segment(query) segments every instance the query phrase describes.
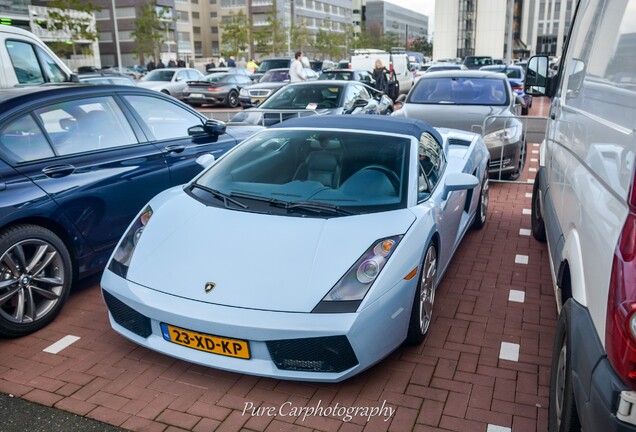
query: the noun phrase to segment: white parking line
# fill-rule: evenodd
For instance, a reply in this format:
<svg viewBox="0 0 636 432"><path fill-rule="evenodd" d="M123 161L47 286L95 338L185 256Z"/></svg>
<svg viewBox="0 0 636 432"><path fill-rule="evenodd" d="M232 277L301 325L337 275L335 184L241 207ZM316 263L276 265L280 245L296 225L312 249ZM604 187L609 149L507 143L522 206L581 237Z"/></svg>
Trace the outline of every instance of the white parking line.
<svg viewBox="0 0 636 432"><path fill-rule="evenodd" d="M519 356L520 345L512 343L502 342L500 350L499 358L503 360L508 360L518 362Z"/></svg>
<svg viewBox="0 0 636 432"><path fill-rule="evenodd" d="M531 158L530 161L533 162L538 162L538 158Z"/></svg>
<svg viewBox="0 0 636 432"><path fill-rule="evenodd" d="M525 215L531 215L531 209L524 208L522 211L522 214Z"/></svg>
<svg viewBox="0 0 636 432"><path fill-rule="evenodd" d="M512 429L510 428L496 425L488 424L487 431L485 432L512 432Z"/></svg>
<svg viewBox="0 0 636 432"><path fill-rule="evenodd" d="M529 229L524 229L522 227L519 231L519 235L522 236L530 236L531 234L531 230Z"/></svg>
<svg viewBox="0 0 636 432"><path fill-rule="evenodd" d="M530 192L526 193L525 192L525 197L528 198L532 198L532 193Z"/></svg>
<svg viewBox="0 0 636 432"><path fill-rule="evenodd" d="M537 169L532 167L530 169L529 167L529 172L537 172Z"/></svg>
<svg viewBox="0 0 636 432"><path fill-rule="evenodd" d="M532 150L532 154L539 154L539 151L537 150Z"/></svg>
<svg viewBox="0 0 636 432"><path fill-rule="evenodd" d="M510 290L508 300L511 301L515 302L524 303L525 299L525 293L524 291L514 290Z"/></svg>
<svg viewBox="0 0 636 432"><path fill-rule="evenodd" d="M533 143L533 145L532 143L533 147L538 147L541 145L538 143Z"/></svg>
<svg viewBox="0 0 636 432"><path fill-rule="evenodd" d="M517 254L515 257L515 264L520 264L527 265L529 261L529 257L526 255L521 255Z"/></svg>
<svg viewBox="0 0 636 432"><path fill-rule="evenodd" d="M534 179L529 179L528 178L527 183L532 184L534 184Z"/></svg>
<svg viewBox="0 0 636 432"><path fill-rule="evenodd" d="M42 351L49 353L56 354L66 348L80 339L80 337L68 335L58 341L47 347Z"/></svg>

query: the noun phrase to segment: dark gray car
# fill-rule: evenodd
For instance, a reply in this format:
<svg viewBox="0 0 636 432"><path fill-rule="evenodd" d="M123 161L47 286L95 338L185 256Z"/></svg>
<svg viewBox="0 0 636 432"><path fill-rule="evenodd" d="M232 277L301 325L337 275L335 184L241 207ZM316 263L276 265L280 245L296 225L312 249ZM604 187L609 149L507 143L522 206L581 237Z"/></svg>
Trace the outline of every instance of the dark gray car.
<svg viewBox="0 0 636 432"><path fill-rule="evenodd" d="M525 133L522 122L516 118L520 111L520 106L504 74L482 71L461 71L457 70L426 74L419 79L408 95L402 107L394 112L393 116L421 119L436 127L454 128L473 132L482 133L491 156L490 171L491 175L498 175L511 180L517 179L522 171L525 158Z"/></svg>

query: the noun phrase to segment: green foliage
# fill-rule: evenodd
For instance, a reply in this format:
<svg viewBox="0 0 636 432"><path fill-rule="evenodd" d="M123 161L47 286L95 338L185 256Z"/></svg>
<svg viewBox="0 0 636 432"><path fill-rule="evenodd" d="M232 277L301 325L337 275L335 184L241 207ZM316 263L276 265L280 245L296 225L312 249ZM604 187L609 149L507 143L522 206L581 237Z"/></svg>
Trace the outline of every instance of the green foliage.
<svg viewBox="0 0 636 432"><path fill-rule="evenodd" d="M166 27L169 23L164 20L169 10L167 8L163 8L160 13L157 13L157 2L154 0L151 2L142 4L138 15L135 20L135 29L131 32L135 42L134 52L139 58L141 63L145 63L145 56L147 55L152 57L157 56L161 45L164 41L166 31Z"/></svg>
<svg viewBox="0 0 636 432"><path fill-rule="evenodd" d="M72 47L73 54L76 54L76 42L82 40L93 42L99 38L94 28L91 28L91 17L87 15L77 15L72 13L72 11L82 12L89 14L100 11L101 8L91 3L80 0L53 0L47 3L48 11L49 26L55 29L63 30L69 34Z"/></svg>
<svg viewBox="0 0 636 432"><path fill-rule="evenodd" d="M276 56L287 52L287 31L282 21L277 18L276 13L276 5L274 1L272 8L268 14L267 25L253 32L255 44L255 52L263 54L272 54Z"/></svg>
<svg viewBox="0 0 636 432"><path fill-rule="evenodd" d="M245 14L242 9L236 15L232 12L230 12L230 20L221 24L222 34L222 40L224 48L224 52L229 55L237 56L241 53L246 51L249 43L249 29L247 16Z"/></svg>
<svg viewBox="0 0 636 432"><path fill-rule="evenodd" d="M313 41L311 34L302 22L301 25L292 24L291 29L291 42L292 50L295 51L297 50L306 51Z"/></svg>
<svg viewBox="0 0 636 432"><path fill-rule="evenodd" d="M422 52L426 57L432 57L433 47L432 43L428 41L426 37L420 37L415 38L408 44L407 48L413 51Z"/></svg>

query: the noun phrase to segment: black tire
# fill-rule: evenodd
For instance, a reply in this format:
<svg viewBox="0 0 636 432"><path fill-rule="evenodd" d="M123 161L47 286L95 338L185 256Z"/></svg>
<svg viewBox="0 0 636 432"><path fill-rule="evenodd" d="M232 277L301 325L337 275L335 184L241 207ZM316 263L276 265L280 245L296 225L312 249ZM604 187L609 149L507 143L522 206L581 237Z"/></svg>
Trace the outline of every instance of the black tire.
<svg viewBox="0 0 636 432"><path fill-rule="evenodd" d="M228 95L227 98L227 103L228 107L232 108L236 108L239 104L239 98L238 94L235 90L231 90Z"/></svg>
<svg viewBox="0 0 636 432"><path fill-rule="evenodd" d="M202 106L202 104L200 103L196 103L190 102L190 105L193 107L197 108Z"/></svg>
<svg viewBox="0 0 636 432"><path fill-rule="evenodd" d="M554 344L551 368L548 416L548 426L550 432L569 432L580 431L581 428L573 392L572 376L571 347L572 343L569 337L571 306L571 299L563 306L558 320Z"/></svg>
<svg viewBox="0 0 636 432"><path fill-rule="evenodd" d="M167 95L170 95L169 91L168 91L164 89L165 90L161 90L161 93L163 93Z"/></svg>
<svg viewBox="0 0 636 432"><path fill-rule="evenodd" d="M517 164L517 169L513 173L509 174L505 177L508 180L515 181L519 179L522 175L525 162L526 151L526 147L525 138L521 141L523 142L519 155L518 163Z"/></svg>
<svg viewBox="0 0 636 432"><path fill-rule="evenodd" d="M539 183L541 171L539 171L535 178L533 188L531 208L531 228L533 236L535 239L541 242L546 242L547 239L544 220L542 214L541 203L539 197Z"/></svg>
<svg viewBox="0 0 636 432"><path fill-rule="evenodd" d="M485 226L487 219L487 215L489 200L489 176L486 170L480 191L478 205L476 211L475 218L472 224L471 228L476 229L481 229Z"/></svg>
<svg viewBox="0 0 636 432"><path fill-rule="evenodd" d="M437 264L437 252L435 246L431 243L427 247L419 277L418 283L414 297L406 340L406 344L411 345L418 345L424 340L432 322L432 317L436 288ZM428 305L428 310L422 308Z"/></svg>
<svg viewBox="0 0 636 432"><path fill-rule="evenodd" d="M20 225L4 230L0 235L0 288L0 318L0 334L9 337L17 337L26 335L41 329L52 321L60 311L70 292L72 280L72 265L68 249L61 239L50 230L36 225Z"/></svg>

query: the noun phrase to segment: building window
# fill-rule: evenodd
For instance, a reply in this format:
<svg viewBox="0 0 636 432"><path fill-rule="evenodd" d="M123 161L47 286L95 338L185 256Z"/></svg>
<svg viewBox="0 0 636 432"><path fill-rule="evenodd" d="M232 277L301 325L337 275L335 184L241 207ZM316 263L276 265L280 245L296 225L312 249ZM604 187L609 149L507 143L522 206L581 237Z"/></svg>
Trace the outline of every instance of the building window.
<svg viewBox="0 0 636 432"><path fill-rule="evenodd" d="M221 7L224 8L236 8L245 7L246 5L246 0L222 0L221 3Z"/></svg>
<svg viewBox="0 0 636 432"><path fill-rule="evenodd" d="M133 34L132 36L132 31L126 30L124 31L119 31L118 33L120 42L129 42L134 41Z"/></svg>
<svg viewBox="0 0 636 432"><path fill-rule="evenodd" d="M117 19L122 19L135 18L136 16L136 12L134 7L117 7L116 9L116 13Z"/></svg>
<svg viewBox="0 0 636 432"><path fill-rule="evenodd" d="M200 16L199 12L192 12L192 19L199 19L200 17Z"/></svg>
<svg viewBox="0 0 636 432"><path fill-rule="evenodd" d="M189 23L189 12L187 11L176 11L177 17L177 22L182 23Z"/></svg>
<svg viewBox="0 0 636 432"><path fill-rule="evenodd" d="M211 27L211 33L214 34L218 34L218 27Z"/></svg>
<svg viewBox="0 0 636 432"><path fill-rule="evenodd" d="M95 16L96 20L110 20L111 18L111 10L109 9L104 9L106 8L102 9L98 12L95 12Z"/></svg>
<svg viewBox="0 0 636 432"><path fill-rule="evenodd" d="M210 17L213 18L217 18L218 14L217 16L217 12L210 12Z"/></svg>
<svg viewBox="0 0 636 432"><path fill-rule="evenodd" d="M100 42L112 42L113 40L112 32L108 31L104 31L106 32L99 32L98 34L98 38Z"/></svg>
<svg viewBox="0 0 636 432"><path fill-rule="evenodd" d="M198 41L195 41L194 44L195 56L202 56L202 42Z"/></svg>
<svg viewBox="0 0 636 432"><path fill-rule="evenodd" d="M217 4L217 0L209 0L209 4L215 4L213 5Z"/></svg>
<svg viewBox="0 0 636 432"><path fill-rule="evenodd" d="M191 0L191 3L193 4L197 4L200 2L197 0Z"/></svg>
<svg viewBox="0 0 636 432"><path fill-rule="evenodd" d="M201 29L202 28L194 26L196 27L193 27L193 33L195 34L199 34L201 33Z"/></svg>

